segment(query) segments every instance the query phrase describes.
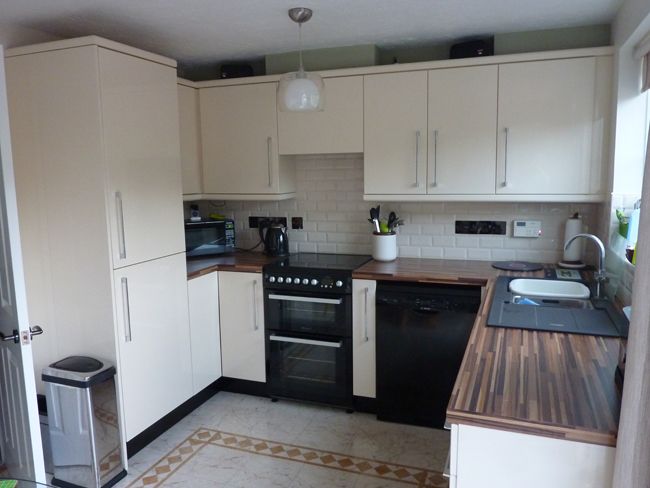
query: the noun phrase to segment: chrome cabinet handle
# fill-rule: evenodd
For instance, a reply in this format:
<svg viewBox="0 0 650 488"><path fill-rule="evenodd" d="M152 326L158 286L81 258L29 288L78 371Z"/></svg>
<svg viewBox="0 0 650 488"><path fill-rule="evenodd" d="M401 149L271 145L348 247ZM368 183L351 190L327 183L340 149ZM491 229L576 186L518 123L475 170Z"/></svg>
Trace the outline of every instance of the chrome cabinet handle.
<svg viewBox="0 0 650 488"><path fill-rule="evenodd" d="M367 286L364 290L364 342L368 342L369 341L368 330L368 301L369 289Z"/></svg>
<svg viewBox="0 0 650 488"><path fill-rule="evenodd" d="M332 342L316 340L308 339L296 338L292 337L278 336L273 334L269 336L269 340L273 341L312 345L319 346L337 348L341 348L342 344L342 341L336 342Z"/></svg>
<svg viewBox="0 0 650 488"><path fill-rule="evenodd" d="M126 259L125 235L124 222L123 205L121 192L117 191L115 194L116 205L118 241L119 249L119 255L120 259Z"/></svg>
<svg viewBox="0 0 650 488"><path fill-rule="evenodd" d="M259 329L258 321L257 304L257 280L254 280L253 283L252 291L253 295L252 297L253 305L253 330L256 331Z"/></svg>
<svg viewBox="0 0 650 488"><path fill-rule="evenodd" d="M433 180L431 184L432 187L437 187L437 153L438 135L438 131L437 129L433 131L433 146L434 144L433 153L434 158L433 161Z"/></svg>
<svg viewBox="0 0 650 488"><path fill-rule="evenodd" d="M269 294L268 296L269 300L277 300L286 301L303 302L312 303L327 304L340 305L342 302L342 298L334 299L321 298L313 297L293 296L289 295Z"/></svg>
<svg viewBox="0 0 650 488"><path fill-rule="evenodd" d="M268 136L270 137L267 137L267 157L268 177L268 186L271 187L272 185L272 137Z"/></svg>
<svg viewBox="0 0 650 488"><path fill-rule="evenodd" d="M5 342L13 341L14 343L18 344L20 341L20 334L18 330L14 329L12 332L12 335L8 336L6 336L2 333L0 331L0 341Z"/></svg>
<svg viewBox="0 0 650 488"><path fill-rule="evenodd" d="M418 172L419 160L419 155L420 141L421 131L417 129L416 133L415 156L415 188L419 187L419 176Z"/></svg>
<svg viewBox="0 0 650 488"><path fill-rule="evenodd" d="M123 305L123 317L125 325L125 342L132 342L132 336L129 299L128 280L126 277L122 277L121 282Z"/></svg>
<svg viewBox="0 0 650 488"><path fill-rule="evenodd" d="M40 326L37 325L32 327L30 325L29 330L30 340L35 336L43 334L44 331L43 330Z"/></svg>
<svg viewBox="0 0 650 488"><path fill-rule="evenodd" d="M502 183L502 187L507 187L508 185L508 146L509 132L509 128L505 126L504 130L505 136L504 159L504 180Z"/></svg>

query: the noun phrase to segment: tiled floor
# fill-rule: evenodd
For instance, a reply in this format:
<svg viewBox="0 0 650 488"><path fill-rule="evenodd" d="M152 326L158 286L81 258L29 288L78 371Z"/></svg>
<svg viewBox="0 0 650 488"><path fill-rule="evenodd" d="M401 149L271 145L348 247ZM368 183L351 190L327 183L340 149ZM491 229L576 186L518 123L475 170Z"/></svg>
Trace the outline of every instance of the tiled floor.
<svg viewBox="0 0 650 488"><path fill-rule="evenodd" d="M445 487L446 483L441 476L448 450L449 434L445 431L381 422L372 415L358 413L348 414L341 410L284 401L274 403L264 398L220 392L129 460L129 475L116 488L163 487L314 487L394 488L412 486Z"/></svg>

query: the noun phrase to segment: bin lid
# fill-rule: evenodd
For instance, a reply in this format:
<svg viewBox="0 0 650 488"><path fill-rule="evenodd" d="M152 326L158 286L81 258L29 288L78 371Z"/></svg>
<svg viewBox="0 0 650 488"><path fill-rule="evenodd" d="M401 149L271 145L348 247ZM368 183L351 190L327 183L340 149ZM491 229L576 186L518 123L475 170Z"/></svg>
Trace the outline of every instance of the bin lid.
<svg viewBox="0 0 650 488"><path fill-rule="evenodd" d="M51 364L42 370L42 380L46 382L78 387L82 388L86 388L106 380L115 374L115 368L111 365L90 357L82 356L70 356Z"/></svg>

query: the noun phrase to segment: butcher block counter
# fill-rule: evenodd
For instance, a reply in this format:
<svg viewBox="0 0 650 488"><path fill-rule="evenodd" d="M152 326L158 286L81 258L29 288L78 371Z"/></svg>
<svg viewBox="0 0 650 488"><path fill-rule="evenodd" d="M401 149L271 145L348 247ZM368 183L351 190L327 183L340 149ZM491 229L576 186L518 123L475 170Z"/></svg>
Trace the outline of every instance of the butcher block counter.
<svg viewBox="0 0 650 488"><path fill-rule="evenodd" d="M502 274L543 279L543 271L521 273L503 272L493 269L489 262L401 258L389 263L371 261L354 272L353 277L359 279L468 284L484 286L483 300L473 328L447 411L448 422L536 435L606 446L615 446L621 397L615 382L615 374L620 345L619 339L582 335L487 327L486 322L492 299L494 279Z"/></svg>
<svg viewBox="0 0 650 488"><path fill-rule="evenodd" d="M191 258L187 260L187 275L188 279L195 278L214 271L227 271L244 272L261 273L264 266L278 259L277 257L270 257L258 252L236 252L234 253L202 258Z"/></svg>

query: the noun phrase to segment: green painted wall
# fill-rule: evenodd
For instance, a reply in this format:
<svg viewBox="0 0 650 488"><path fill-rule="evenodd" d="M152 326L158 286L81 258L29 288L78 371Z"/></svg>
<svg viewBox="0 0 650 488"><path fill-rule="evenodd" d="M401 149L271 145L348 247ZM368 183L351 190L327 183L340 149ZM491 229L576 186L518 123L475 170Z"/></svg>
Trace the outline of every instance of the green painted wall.
<svg viewBox="0 0 650 488"><path fill-rule="evenodd" d="M611 25L596 25L580 27L500 34L495 35L495 54L508 54L552 50L605 46L611 44Z"/></svg>
<svg viewBox="0 0 650 488"><path fill-rule="evenodd" d="M352 46L311 50L307 50L303 51L303 63L306 70L324 70L342 68L373 66L379 64L378 49L375 45L360 45L358 46ZM266 74L280 74L298 70L299 60L298 51L269 55L266 56Z"/></svg>

